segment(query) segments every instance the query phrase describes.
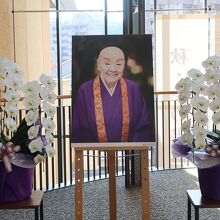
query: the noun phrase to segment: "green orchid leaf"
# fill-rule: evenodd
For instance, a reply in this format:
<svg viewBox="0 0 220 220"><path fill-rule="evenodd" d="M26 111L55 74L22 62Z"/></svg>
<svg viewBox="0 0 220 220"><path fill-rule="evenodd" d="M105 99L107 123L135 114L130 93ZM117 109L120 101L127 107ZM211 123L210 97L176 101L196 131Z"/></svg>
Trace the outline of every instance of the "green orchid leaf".
<svg viewBox="0 0 220 220"><path fill-rule="evenodd" d="M22 148L26 148L25 147L27 143L28 137L28 129L32 126L28 126L25 120L26 119L23 119L20 124L17 130L13 136L10 140L12 142L16 145L20 145ZM29 150L28 146L27 149Z"/></svg>
<svg viewBox="0 0 220 220"><path fill-rule="evenodd" d="M217 128L215 132L218 136L219 135L220 138L220 130L218 130Z"/></svg>
<svg viewBox="0 0 220 220"><path fill-rule="evenodd" d="M208 129L207 133L207 137L208 137L214 140L214 141L218 141L220 139L220 135L219 135L216 133L212 131L209 131Z"/></svg>
<svg viewBox="0 0 220 220"><path fill-rule="evenodd" d="M4 146L5 145L6 145L8 141L9 141L7 136L3 134L5 133L1 132L0 142L2 142Z"/></svg>
<svg viewBox="0 0 220 220"><path fill-rule="evenodd" d="M220 139L219 141L212 143L215 145L220 145Z"/></svg>

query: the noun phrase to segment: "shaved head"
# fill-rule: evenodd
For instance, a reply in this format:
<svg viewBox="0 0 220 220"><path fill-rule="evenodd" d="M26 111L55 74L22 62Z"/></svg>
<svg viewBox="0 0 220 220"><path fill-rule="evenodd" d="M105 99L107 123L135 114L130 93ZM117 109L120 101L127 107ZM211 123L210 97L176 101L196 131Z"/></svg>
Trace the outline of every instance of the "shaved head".
<svg viewBox="0 0 220 220"><path fill-rule="evenodd" d="M109 88L114 86L122 76L124 71L125 63L125 56L123 52L120 48L111 46L105 48L101 51L97 60L97 66L101 76L104 81Z"/></svg>
<svg viewBox="0 0 220 220"><path fill-rule="evenodd" d="M125 57L123 52L120 48L112 46L108 47L107 47L102 50L101 51L99 55L98 59L102 57L115 56L120 59L126 60L125 59Z"/></svg>

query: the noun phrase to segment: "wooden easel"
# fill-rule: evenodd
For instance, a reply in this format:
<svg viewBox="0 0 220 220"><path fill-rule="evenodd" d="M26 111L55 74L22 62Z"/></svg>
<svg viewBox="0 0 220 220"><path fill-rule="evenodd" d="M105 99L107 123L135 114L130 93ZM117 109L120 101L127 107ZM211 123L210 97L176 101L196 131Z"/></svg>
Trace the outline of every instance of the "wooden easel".
<svg viewBox="0 0 220 220"><path fill-rule="evenodd" d="M108 160L109 164L109 200L110 220L116 220L117 215L116 208L116 188L115 165L115 150L139 150L141 153L141 172L142 194L142 220L150 220L150 200L149 181L148 158L148 151L151 146L155 145L155 143L143 142L130 142L126 143L72 143L71 145L75 151L75 220L83 220L83 175L84 171L83 166L83 151L92 150L96 150L107 151Z"/></svg>

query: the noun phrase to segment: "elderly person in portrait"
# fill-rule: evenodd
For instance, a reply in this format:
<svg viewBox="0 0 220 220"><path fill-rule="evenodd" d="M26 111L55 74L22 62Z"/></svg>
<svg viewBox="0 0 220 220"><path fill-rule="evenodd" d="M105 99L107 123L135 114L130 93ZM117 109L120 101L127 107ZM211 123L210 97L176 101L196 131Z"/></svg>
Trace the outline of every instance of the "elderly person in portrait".
<svg viewBox="0 0 220 220"><path fill-rule="evenodd" d="M76 143L81 142L87 143L90 142L136 142L151 141L153 129L151 122L153 121L150 117L145 101L145 100L138 87L133 81L123 78L124 69L126 64L124 52L117 47L110 46L102 49L97 60L97 66L99 73L96 78L82 84L78 91L74 101L72 124L73 125L72 132L72 142Z"/></svg>

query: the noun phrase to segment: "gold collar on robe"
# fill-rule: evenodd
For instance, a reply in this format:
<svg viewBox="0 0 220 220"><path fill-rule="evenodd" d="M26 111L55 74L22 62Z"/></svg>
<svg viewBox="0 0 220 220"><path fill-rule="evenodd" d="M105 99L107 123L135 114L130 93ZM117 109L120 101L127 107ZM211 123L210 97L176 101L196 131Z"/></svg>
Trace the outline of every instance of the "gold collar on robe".
<svg viewBox="0 0 220 220"><path fill-rule="evenodd" d="M100 83L100 79L98 75L94 80L93 87L94 102L95 112L96 121L98 136L98 141L101 142L107 142L107 137L105 124L104 117L104 113L103 109L101 92ZM122 77L120 80L121 88L122 108L122 131L121 140L122 142L126 142L128 140L129 128L130 121L129 112L128 93L127 89L127 85L124 79Z"/></svg>

